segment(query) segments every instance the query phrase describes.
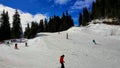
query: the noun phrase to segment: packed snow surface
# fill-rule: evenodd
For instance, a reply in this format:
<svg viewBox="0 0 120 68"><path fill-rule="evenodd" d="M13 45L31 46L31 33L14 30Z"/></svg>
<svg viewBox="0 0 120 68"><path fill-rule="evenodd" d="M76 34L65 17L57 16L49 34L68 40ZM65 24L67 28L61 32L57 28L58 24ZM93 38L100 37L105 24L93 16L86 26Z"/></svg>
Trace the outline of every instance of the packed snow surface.
<svg viewBox="0 0 120 68"><path fill-rule="evenodd" d="M111 26L103 24L96 24L94 25L92 24L86 27L73 27L66 31L65 31L58 33L38 33L36 38L30 39L28 40L27 38L28 47L25 47L25 43L23 41L22 43L18 42L18 48L20 49L14 49L14 47L15 43L10 43L10 45L8 45L4 43L0 44L0 68L60 68L60 65L59 60L60 56L64 54L65 56L65 68L120 68L120 26ZM68 32L68 39L66 39L66 35ZM93 40L95 40L97 44L95 44L94 45Z"/></svg>

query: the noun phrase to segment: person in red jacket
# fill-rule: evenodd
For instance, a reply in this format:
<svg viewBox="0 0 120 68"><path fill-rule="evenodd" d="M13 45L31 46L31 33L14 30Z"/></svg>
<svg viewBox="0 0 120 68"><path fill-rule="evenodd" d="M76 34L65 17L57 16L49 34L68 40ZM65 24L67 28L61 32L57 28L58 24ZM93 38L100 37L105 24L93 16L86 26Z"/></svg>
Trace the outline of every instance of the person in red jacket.
<svg viewBox="0 0 120 68"><path fill-rule="evenodd" d="M16 49L18 49L17 42L14 47Z"/></svg>
<svg viewBox="0 0 120 68"><path fill-rule="evenodd" d="M64 63L65 63L64 58L66 56L63 55L61 56L60 57L61 68L65 68Z"/></svg>

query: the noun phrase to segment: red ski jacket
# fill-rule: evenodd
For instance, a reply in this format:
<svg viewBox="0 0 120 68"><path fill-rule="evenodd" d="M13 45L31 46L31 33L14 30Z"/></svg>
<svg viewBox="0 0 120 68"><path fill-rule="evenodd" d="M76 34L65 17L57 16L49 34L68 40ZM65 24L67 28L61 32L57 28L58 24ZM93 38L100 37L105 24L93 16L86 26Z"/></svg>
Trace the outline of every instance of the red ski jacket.
<svg viewBox="0 0 120 68"><path fill-rule="evenodd" d="M62 55L60 58L60 63L64 63L64 57Z"/></svg>

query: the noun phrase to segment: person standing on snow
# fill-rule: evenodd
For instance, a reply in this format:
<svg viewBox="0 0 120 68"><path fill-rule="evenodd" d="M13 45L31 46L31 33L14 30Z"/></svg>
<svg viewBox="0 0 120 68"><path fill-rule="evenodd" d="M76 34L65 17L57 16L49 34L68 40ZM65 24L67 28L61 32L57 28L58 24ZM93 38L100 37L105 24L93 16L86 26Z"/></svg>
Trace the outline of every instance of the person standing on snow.
<svg viewBox="0 0 120 68"><path fill-rule="evenodd" d="M93 43L96 45L97 44L95 40L93 38Z"/></svg>
<svg viewBox="0 0 120 68"><path fill-rule="evenodd" d="M17 42L14 47L16 49L18 49Z"/></svg>
<svg viewBox="0 0 120 68"><path fill-rule="evenodd" d="M65 68L64 63L65 63L64 58L66 56L63 55L61 56L60 57L61 68Z"/></svg>
<svg viewBox="0 0 120 68"><path fill-rule="evenodd" d="M27 42L25 42L25 46L28 47Z"/></svg>

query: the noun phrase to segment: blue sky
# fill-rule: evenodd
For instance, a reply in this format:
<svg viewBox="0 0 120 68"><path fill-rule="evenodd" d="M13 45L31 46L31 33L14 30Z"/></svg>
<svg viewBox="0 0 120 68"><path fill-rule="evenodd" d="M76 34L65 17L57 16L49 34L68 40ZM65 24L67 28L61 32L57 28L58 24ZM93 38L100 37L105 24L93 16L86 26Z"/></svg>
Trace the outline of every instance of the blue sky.
<svg viewBox="0 0 120 68"><path fill-rule="evenodd" d="M93 0L0 0L0 4L2 4L6 6L8 6L12 8L21 10L25 12L31 13L33 15L38 14L40 14L38 13L43 14L49 17L55 15L61 16L63 12L65 12L67 9L70 15L71 15L74 20L75 24L79 23L78 22L79 13L80 13L83 7L88 7L88 9L91 5L92 1L95 1Z"/></svg>

